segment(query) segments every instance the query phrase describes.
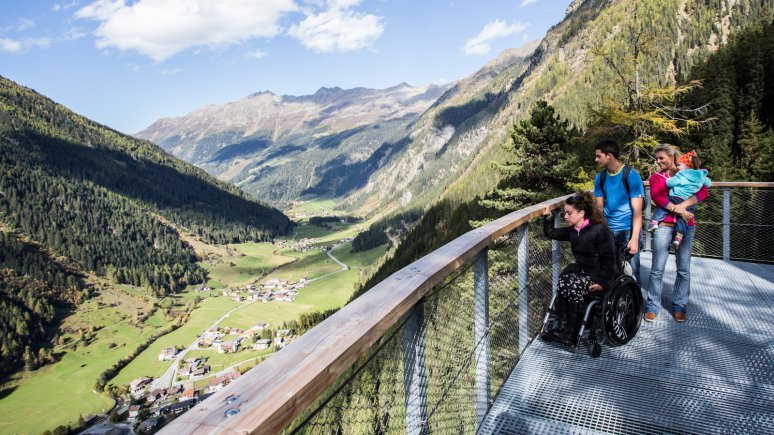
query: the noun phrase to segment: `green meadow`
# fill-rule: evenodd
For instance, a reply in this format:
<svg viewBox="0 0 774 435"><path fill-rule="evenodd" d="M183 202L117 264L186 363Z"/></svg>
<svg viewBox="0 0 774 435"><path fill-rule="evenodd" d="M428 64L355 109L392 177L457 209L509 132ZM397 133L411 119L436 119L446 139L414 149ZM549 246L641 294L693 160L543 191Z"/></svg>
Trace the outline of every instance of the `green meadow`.
<svg viewBox="0 0 774 435"><path fill-rule="evenodd" d="M228 248L235 252L234 256L228 257L224 262L214 265L206 262L201 265L209 272L210 278L209 285L215 288L221 288L227 286L244 286L254 281L262 275L285 264L295 261L295 257L275 254L276 247L270 243L246 243L235 245L228 245Z"/></svg>
<svg viewBox="0 0 774 435"><path fill-rule="evenodd" d="M213 349L198 349L188 353L187 357L197 358L206 357L207 360L206 364L210 366L212 373L216 373L234 365L238 365L249 360L269 355L273 352L271 349L255 350L249 349L241 350L235 353L219 353ZM247 346L253 345L248 339Z"/></svg>
<svg viewBox="0 0 774 435"><path fill-rule="evenodd" d="M93 391L95 381L104 370L133 351L138 345L153 334L164 315L157 312L139 328L130 324L129 320L135 311L146 312L150 307L118 293L106 292L80 306L77 311L66 320L65 325L74 329L93 325L97 329L92 333L85 332L83 340L77 334L63 334L63 344L55 347L54 351L62 354L61 360L31 372L20 371L3 380L3 396L0 400L0 433L9 434L39 434L47 429L51 430L60 425L74 424L79 417L111 409L114 403L108 396ZM113 306L117 302L124 303Z"/></svg>
<svg viewBox="0 0 774 435"><path fill-rule="evenodd" d="M175 347L184 348L194 342L198 336L224 314L242 304L225 297L215 297L200 302L199 307L193 311L187 323L174 331L159 338L114 377L109 383L116 385L122 385L129 384L134 379L145 376L156 377L162 375L169 366L170 362L158 361L158 355L166 347Z"/></svg>
<svg viewBox="0 0 774 435"><path fill-rule="evenodd" d="M186 291L157 300L146 295L141 288L122 285L103 290L100 295L81 305L63 321L63 342L53 350L61 355L60 361L31 372L20 371L2 381L0 391L0 434L38 434L61 425L74 425L79 416L101 413L114 406L113 399L92 390L100 374L170 323L163 312L168 308L180 310L197 299L201 299L183 326L159 338L108 382L114 385L124 385L139 377L162 375L171 362L158 362L158 355L164 347L187 347L205 330L233 308L242 307L225 318L219 325L246 329L259 322L269 323L274 330L284 322L297 319L304 312L341 307L349 299L358 277L358 269L374 264L385 253L385 247L358 254L351 253L349 243L333 249L333 255L351 267L345 271L322 251L297 252L291 249L281 249L269 243L247 243L217 247L224 254L220 263L200 262L210 273L209 285L214 288L239 287L263 279L278 278L296 281L303 277L310 279L319 278L300 290L297 301L291 302L236 302L220 295L220 291L196 293L191 285ZM245 350L232 354L219 354L212 349L193 350L188 356L207 356L214 372L236 364L246 368L272 352ZM339 233L315 226L299 226L295 239L315 237L323 244L354 236L358 225L345 225Z"/></svg>

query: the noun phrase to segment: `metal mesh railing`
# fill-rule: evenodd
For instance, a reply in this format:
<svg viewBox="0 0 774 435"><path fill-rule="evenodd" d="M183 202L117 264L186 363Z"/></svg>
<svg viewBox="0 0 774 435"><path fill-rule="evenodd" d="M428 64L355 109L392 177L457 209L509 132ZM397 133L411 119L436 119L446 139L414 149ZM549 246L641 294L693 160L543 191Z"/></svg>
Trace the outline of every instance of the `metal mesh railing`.
<svg viewBox="0 0 774 435"><path fill-rule="evenodd" d="M561 244L556 266L551 242L542 236L542 221L530 222L525 233L524 226L499 239L468 264L448 277L444 283L437 286L364 356L321 398L287 429L292 433L473 433L505 380L515 365L524 346L540 329L544 312L550 300L555 273L573 257L567 244ZM767 262L774 260L774 232L770 223L766 222L766 206L774 203L774 189L721 188L714 191L712 196L697 210L697 226L694 250L696 255ZM485 293L476 293L476 286L481 285L481 278L475 275L486 270ZM486 313L486 328L481 326L482 311ZM485 294L486 307L482 309L481 294ZM520 245L528 248L519 256Z"/></svg>
<svg viewBox="0 0 774 435"><path fill-rule="evenodd" d="M532 221L526 234L528 267L519 274L519 245L525 233L515 231L499 239L475 259L450 276L426 295L414 308L315 403L287 429L286 433L323 433L350 434L373 433L473 433L508 375L515 365L524 346L540 329L544 313L552 295L552 242L542 236L542 221ZM477 310L481 312L475 289L477 270L487 270L488 320L485 327L476 331ZM571 256L568 244L563 244L560 256L566 262Z"/></svg>
<svg viewBox="0 0 774 435"><path fill-rule="evenodd" d="M704 203L698 205L696 213L696 228L693 255L698 256L768 263L774 262L774 233L768 209L774 202L774 189L732 187L712 188L712 193Z"/></svg>

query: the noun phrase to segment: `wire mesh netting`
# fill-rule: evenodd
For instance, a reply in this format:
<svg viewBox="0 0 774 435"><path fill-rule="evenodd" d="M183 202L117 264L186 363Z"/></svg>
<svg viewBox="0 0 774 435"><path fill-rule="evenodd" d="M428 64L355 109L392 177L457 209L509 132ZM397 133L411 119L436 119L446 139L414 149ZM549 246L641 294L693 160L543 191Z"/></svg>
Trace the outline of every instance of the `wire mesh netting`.
<svg viewBox="0 0 774 435"><path fill-rule="evenodd" d="M476 339L474 316L474 262L468 263L437 286L374 346L300 417L287 428L286 433L339 433L343 434L427 432L446 433L474 433L477 426L477 355L484 346L489 350L489 388L485 403L490 404L519 358L520 333L530 339L540 330L545 310L551 298L552 242L542 236L542 220L529 223L527 282L519 283L518 232L513 232L491 244L488 253L488 296L489 320L482 336ZM563 244L560 255L564 265L572 255L567 244ZM525 313L527 330L523 332L519 320L520 312ZM520 298L528 294L526 307L520 307Z"/></svg>
<svg viewBox="0 0 774 435"><path fill-rule="evenodd" d="M756 188L722 187L712 189L711 195L702 203L698 205L695 215L695 238L692 251L693 256L721 258L768 263L774 262L774 234L771 230L772 225L767 218L767 206L774 202L774 190ZM646 213L645 219L651 216Z"/></svg>
<svg viewBox="0 0 774 435"><path fill-rule="evenodd" d="M375 433L475 433L481 418L482 387L486 392L483 405L486 410L517 363L524 343L538 334L552 294L552 273L555 269L551 241L543 236L541 219L528 223L526 252L521 257L526 270L520 270L520 228L498 239L483 254L486 258L488 320L485 327L476 332L476 288L475 269L482 266L475 259L453 273L433 289L395 325L286 429L286 433L362 434ZM765 207L774 202L774 189L731 189L728 194L731 206L724 217L724 196L722 189L715 189L712 196L698 208L694 255L722 258L726 245L731 259L774 263L774 230L766 220ZM560 269L573 259L568 243L558 244ZM483 369L477 359L488 361L488 368Z"/></svg>

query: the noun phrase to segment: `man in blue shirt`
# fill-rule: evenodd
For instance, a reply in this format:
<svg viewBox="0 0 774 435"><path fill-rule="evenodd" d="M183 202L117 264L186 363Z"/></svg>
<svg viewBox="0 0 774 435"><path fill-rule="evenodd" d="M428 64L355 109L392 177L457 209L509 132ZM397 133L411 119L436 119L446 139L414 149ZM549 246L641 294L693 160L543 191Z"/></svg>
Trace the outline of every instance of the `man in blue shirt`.
<svg viewBox="0 0 774 435"><path fill-rule="evenodd" d="M595 146L595 161L602 170L597 175L594 182L594 194L597 206L603 209L608 226L612 231L616 243L627 248L633 256L630 262L635 280L640 284L639 271L639 255L642 221L644 186L639 174L633 169L619 161L620 150L617 143L611 140L603 140Z"/></svg>

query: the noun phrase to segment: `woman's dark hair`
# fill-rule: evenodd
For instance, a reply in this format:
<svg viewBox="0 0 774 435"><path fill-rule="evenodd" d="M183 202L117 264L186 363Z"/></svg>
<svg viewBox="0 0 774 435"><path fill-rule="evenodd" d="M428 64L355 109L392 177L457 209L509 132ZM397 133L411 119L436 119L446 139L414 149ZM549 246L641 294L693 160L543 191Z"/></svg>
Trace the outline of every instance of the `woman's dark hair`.
<svg viewBox="0 0 774 435"><path fill-rule="evenodd" d="M599 150L606 154L611 154L615 159L619 159L620 151L618 144L614 141L609 139L605 139L597 143L594 150Z"/></svg>
<svg viewBox="0 0 774 435"><path fill-rule="evenodd" d="M589 191L578 191L566 200L566 204L570 205L577 210L585 212L585 217L589 219L591 223L598 224L605 224L606 222L603 211L598 206L597 208L593 194Z"/></svg>

